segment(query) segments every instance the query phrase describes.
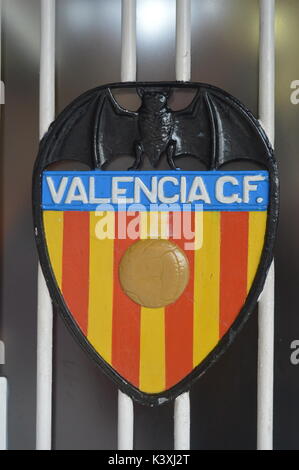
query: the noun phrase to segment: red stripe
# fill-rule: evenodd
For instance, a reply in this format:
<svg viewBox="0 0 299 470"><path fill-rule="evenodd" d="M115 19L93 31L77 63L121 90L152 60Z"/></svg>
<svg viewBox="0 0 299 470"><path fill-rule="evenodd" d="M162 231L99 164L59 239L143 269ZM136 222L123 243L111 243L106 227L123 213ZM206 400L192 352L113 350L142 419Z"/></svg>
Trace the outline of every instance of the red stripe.
<svg viewBox="0 0 299 470"><path fill-rule="evenodd" d="M64 214L63 253L62 282L62 289L65 301L74 318L84 334L87 335L88 315L89 279L89 212L66 211Z"/></svg>
<svg viewBox="0 0 299 470"><path fill-rule="evenodd" d="M128 247L134 243L134 240L127 239L116 239L114 251L114 284L113 307L113 323L112 346L112 365L124 378L137 387L139 386L140 339L140 306L131 300L123 291L119 283L118 270L120 260ZM115 226L116 230L116 238L121 222L118 218L119 213L117 213ZM128 222L137 215L128 214L127 217Z"/></svg>
<svg viewBox="0 0 299 470"><path fill-rule="evenodd" d="M185 241L189 242L182 232L182 238L171 240L175 243L185 252L189 261L190 269L190 280L182 296L173 304L166 307L165 314L166 372L166 388L172 387L190 373L193 367L193 315L194 275L194 250L185 250ZM194 213L191 214L192 229L194 230ZM172 234L172 214L170 214L170 234Z"/></svg>
<svg viewBox="0 0 299 470"><path fill-rule="evenodd" d="M222 337L233 323L245 301L247 292L247 267L248 245L248 224L249 219L248 212L221 212L221 250L220 281L220 337Z"/></svg>

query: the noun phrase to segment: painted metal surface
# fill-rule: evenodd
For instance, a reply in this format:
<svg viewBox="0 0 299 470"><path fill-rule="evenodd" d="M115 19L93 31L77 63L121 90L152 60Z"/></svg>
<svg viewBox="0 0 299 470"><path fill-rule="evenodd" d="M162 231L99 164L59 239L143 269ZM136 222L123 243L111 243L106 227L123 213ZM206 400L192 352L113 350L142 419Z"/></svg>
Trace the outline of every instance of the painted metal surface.
<svg viewBox="0 0 299 470"><path fill-rule="evenodd" d="M263 292L259 301L258 355L258 378L257 401L257 448L260 450L271 450L273 447L273 415L274 371L274 317L275 295L275 278L274 261L270 269ZM260 69L259 84L259 117L272 145L274 146L275 126L275 0L260 0L260 61L259 65Z"/></svg>
<svg viewBox="0 0 299 470"><path fill-rule="evenodd" d="M53 317L52 304L42 271L39 265L38 274L37 325L37 386L36 391L37 395L36 402L36 450L47 450L51 449L52 436L52 370L53 366L52 359L53 337ZM41 38L40 61L40 139L44 136L50 124L54 120L55 112L55 0L42 0L41 5Z"/></svg>
<svg viewBox="0 0 299 470"><path fill-rule="evenodd" d="M7 450L7 379L3 377L0 377L0 450ZM4 103L4 85L2 88L2 80L1 82L2 74L2 64L1 60L2 48L2 0L0 0L0 105ZM4 342L0 339L0 366L5 364L5 346ZM1 117L1 105L0 107L0 119ZM1 339L2 337L2 332L0 329Z"/></svg>
<svg viewBox="0 0 299 470"><path fill-rule="evenodd" d="M181 81L191 81L191 15L191 0L177 0L176 5L176 80ZM190 396L188 391L176 398L174 405L174 450L189 449L190 447Z"/></svg>
<svg viewBox="0 0 299 470"><path fill-rule="evenodd" d="M177 397L174 403L174 450L190 450L190 417L191 413L190 404L190 399L189 392L185 392Z"/></svg>
<svg viewBox="0 0 299 470"><path fill-rule="evenodd" d="M136 81L137 73L137 45L136 34L137 24L136 26L137 7L136 0L122 0L121 25L121 82L132 81ZM131 398L119 390L118 393L118 449L123 450L133 450L134 430L134 406Z"/></svg>
<svg viewBox="0 0 299 470"><path fill-rule="evenodd" d="M137 66L136 47L136 0L122 0L122 24L121 29L122 33L121 38L121 82L136 81L136 72Z"/></svg>
<svg viewBox="0 0 299 470"><path fill-rule="evenodd" d="M134 428L134 413L133 402L131 398L126 394L119 390L118 393L118 424L117 428L118 438L118 450L133 450Z"/></svg>
<svg viewBox="0 0 299 470"><path fill-rule="evenodd" d="M176 0L176 80L181 81L187 82L191 80L191 0Z"/></svg>
<svg viewBox="0 0 299 470"><path fill-rule="evenodd" d="M276 167L271 148L258 122L240 103L220 90L207 85L170 83L162 84L144 83L130 86L142 89L149 120L158 100L162 121L153 121L151 129L138 131L138 114L111 105L111 92L122 85L117 84L87 92L62 113L42 142L34 173L34 208L37 242L42 265L52 296L68 324L92 356L117 383L135 399L150 404L160 404L186 390L195 378L202 374L232 340L252 309L260 293L271 260L277 217L278 196ZM130 203L141 204L146 200L145 209L153 210L149 203L174 203L183 215L183 203L190 203L189 211L196 227L193 251L188 251L186 233L175 236L175 215L167 217L168 237L186 251L190 267L190 278L188 286L180 299L160 312L143 312L142 308L123 293L119 284L118 265L127 248L135 242L128 232L135 212L140 219L137 238L143 238L142 209L130 209ZM166 156L165 167L176 168L173 162L180 161L181 168L187 155L192 155L207 166L212 172L155 171L151 173L139 171L109 172L109 164L121 151L134 157L140 167L147 157L154 168ZM166 101L163 91L173 87L195 88L198 92L190 106L173 117L171 110L167 111L167 127L163 130ZM95 169L90 172L43 172L49 164L69 159L79 161ZM267 172L219 172L215 170L241 159L248 163L254 161L269 169L269 186ZM113 233L104 239L97 234L99 207L106 218L111 213ZM203 223L198 222L192 200L203 205ZM202 304L205 295L210 299L217 295L219 305ZM124 211L129 212L125 224L118 216ZM196 240L200 234L203 229L203 243L197 247ZM143 341L149 335L157 340L150 344ZM142 186L143 198L138 197L137 184ZM138 154L138 147L143 149L144 160ZM192 129L198 126L200 138ZM267 186L258 190L258 182ZM184 132L186 119L190 127ZM175 199L177 184L181 188ZM159 189L155 193L154 179ZM92 202L107 205L97 207ZM175 211L170 204L169 213ZM162 336L161 348L157 347ZM125 228L125 236L119 233ZM182 197L182 186L186 194Z"/></svg>

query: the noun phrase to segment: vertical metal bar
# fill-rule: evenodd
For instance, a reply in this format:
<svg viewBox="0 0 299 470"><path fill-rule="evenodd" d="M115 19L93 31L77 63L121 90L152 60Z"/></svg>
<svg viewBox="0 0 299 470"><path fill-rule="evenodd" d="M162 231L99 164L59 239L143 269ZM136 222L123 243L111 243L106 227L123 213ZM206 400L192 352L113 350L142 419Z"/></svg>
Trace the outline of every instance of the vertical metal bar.
<svg viewBox="0 0 299 470"><path fill-rule="evenodd" d="M0 377L0 451L3 450L7 450L7 379L3 377Z"/></svg>
<svg viewBox="0 0 299 470"><path fill-rule="evenodd" d="M52 423L52 354L53 332L53 317L52 304L42 271L39 265L38 272L38 292L37 321L37 388L36 421L36 450L51 450ZM55 116L55 0L41 0L41 35L40 70L40 138L42 138Z"/></svg>
<svg viewBox="0 0 299 470"><path fill-rule="evenodd" d="M190 81L191 75L191 0L176 0L176 79L179 81Z"/></svg>
<svg viewBox="0 0 299 470"><path fill-rule="evenodd" d="M275 115L275 0L260 0L260 47L259 70L259 118L273 146L274 145Z"/></svg>
<svg viewBox="0 0 299 470"><path fill-rule="evenodd" d="M133 450L134 426L134 408L132 399L128 396L119 390L118 393L118 450Z"/></svg>
<svg viewBox="0 0 299 470"><path fill-rule="evenodd" d="M7 450L7 406L8 390L7 379L4 377L0 377L0 451ZM4 86L2 86L2 73L1 75L2 69L1 55L2 41L2 0L0 0L0 95L0 106L4 101ZM5 364L5 349L4 342L0 341L0 365ZM0 109L0 115L1 113L1 107Z"/></svg>
<svg viewBox="0 0 299 470"><path fill-rule="evenodd" d="M1 113L2 95L2 0L0 0L0 116L1 118ZM0 365L5 363L5 349L3 341L0 340Z"/></svg>
<svg viewBox="0 0 299 470"><path fill-rule="evenodd" d="M176 79L179 81L189 81L191 77L191 0L176 0ZM188 391L178 397L175 401L174 408L174 446L175 450L190 450L190 396Z"/></svg>
<svg viewBox="0 0 299 470"><path fill-rule="evenodd" d="M136 81L136 65L137 61L136 56L136 0L122 0L122 40L121 63L121 82L132 81ZM133 450L134 426L134 409L132 399L119 390L118 395L118 450Z"/></svg>
<svg viewBox="0 0 299 470"><path fill-rule="evenodd" d="M7 450L7 379L3 377L0 377L0 451ZM0 0L0 93L4 92L4 88L2 91L2 81L1 83L2 76L1 71L2 73L1 53L2 43L1 38L2 40L2 0ZM5 363L5 350L4 343L0 340L0 365ZM0 96L0 106L2 102L2 96ZM0 112L1 114L1 107Z"/></svg>
<svg viewBox="0 0 299 470"><path fill-rule="evenodd" d="M269 271L264 289L259 301L258 336L258 379L257 402L257 450L271 450L273 447L273 394L274 376L273 372L274 358L274 261ZM272 144L274 145L275 121L275 0L260 0L260 46L259 99L259 113L260 121L264 128Z"/></svg>
<svg viewBox="0 0 299 470"><path fill-rule="evenodd" d="M121 64L121 81L123 82L136 80L136 66L137 62L136 57L136 0L122 0L122 41Z"/></svg>
<svg viewBox="0 0 299 470"><path fill-rule="evenodd" d="M188 391L178 397L175 401L174 408L174 450L190 450L190 396Z"/></svg>

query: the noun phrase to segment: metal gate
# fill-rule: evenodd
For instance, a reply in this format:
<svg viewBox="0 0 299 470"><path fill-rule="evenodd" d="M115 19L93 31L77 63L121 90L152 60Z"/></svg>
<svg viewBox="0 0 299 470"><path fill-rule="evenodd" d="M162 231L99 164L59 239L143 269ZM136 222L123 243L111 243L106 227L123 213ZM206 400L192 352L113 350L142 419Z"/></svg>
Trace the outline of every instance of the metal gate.
<svg viewBox="0 0 299 470"><path fill-rule="evenodd" d="M257 419L257 449L272 449L273 443L273 366L274 344L274 265L272 265L263 293L260 298L258 309ZM37 385L36 408L36 449L52 449L52 413L53 339L53 318L52 305L40 267L38 271L37 320ZM259 77L259 118L271 141L274 145L275 35L275 0L260 0ZM55 42L55 25L56 19L55 0L41 0L40 85L40 124L39 133L41 139L55 116L55 50L59 49L59 44ZM176 81L189 81L192 75L191 50L191 23L196 9L196 15L200 15L201 1L176 0L175 65ZM135 26L140 19L138 12L138 0L121 0L121 78L123 82L137 80L137 56L138 44ZM174 450L190 450L190 393L185 393L174 401ZM118 391L118 450L133 449L134 433L134 406L131 398ZM6 448L6 410L7 398L6 381L0 378L1 401L0 414L0 448ZM163 0L153 2L152 13L158 4L163 5ZM156 14L162 14L158 7ZM155 21L154 13L151 21ZM68 7L72 8L71 0Z"/></svg>

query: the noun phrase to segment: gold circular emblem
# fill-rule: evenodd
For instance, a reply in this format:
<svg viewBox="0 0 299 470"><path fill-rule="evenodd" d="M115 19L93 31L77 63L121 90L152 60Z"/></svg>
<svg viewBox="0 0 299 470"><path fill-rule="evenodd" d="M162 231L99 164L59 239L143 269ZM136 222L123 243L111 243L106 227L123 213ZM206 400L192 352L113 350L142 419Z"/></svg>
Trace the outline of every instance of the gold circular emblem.
<svg viewBox="0 0 299 470"><path fill-rule="evenodd" d="M189 280L189 265L188 260L184 252L174 243L168 240L156 239L154 240L141 240L135 243L128 248L122 258L119 265L119 278L123 291L135 302L147 308L157 308L165 306L175 302L181 295L185 289Z"/></svg>

